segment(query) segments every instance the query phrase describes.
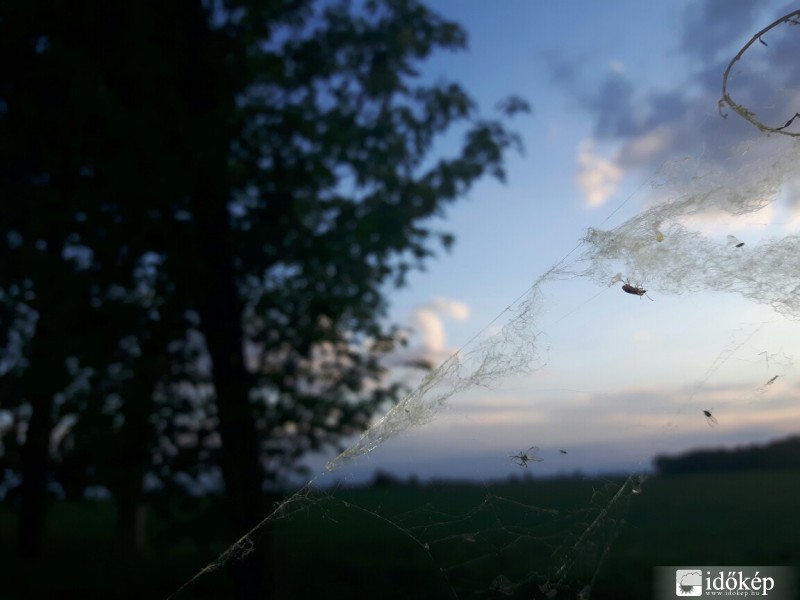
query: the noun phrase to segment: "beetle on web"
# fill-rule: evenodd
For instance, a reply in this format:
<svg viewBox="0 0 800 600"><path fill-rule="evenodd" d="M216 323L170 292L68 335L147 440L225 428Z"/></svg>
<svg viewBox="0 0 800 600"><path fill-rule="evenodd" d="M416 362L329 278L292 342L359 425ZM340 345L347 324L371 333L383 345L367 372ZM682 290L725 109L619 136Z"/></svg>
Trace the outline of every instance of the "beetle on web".
<svg viewBox="0 0 800 600"><path fill-rule="evenodd" d="M612 285L618 282L623 282L622 291L632 295L636 295L640 297L647 296L652 301L653 299L647 294L647 290L642 287L632 285L627 278L623 279L622 273L617 273L611 280L611 285Z"/></svg>
<svg viewBox="0 0 800 600"><path fill-rule="evenodd" d="M642 296L647 296L651 301L654 300L647 295L647 290L643 288L632 285L627 281L622 285L622 290L627 293L641 297Z"/></svg>

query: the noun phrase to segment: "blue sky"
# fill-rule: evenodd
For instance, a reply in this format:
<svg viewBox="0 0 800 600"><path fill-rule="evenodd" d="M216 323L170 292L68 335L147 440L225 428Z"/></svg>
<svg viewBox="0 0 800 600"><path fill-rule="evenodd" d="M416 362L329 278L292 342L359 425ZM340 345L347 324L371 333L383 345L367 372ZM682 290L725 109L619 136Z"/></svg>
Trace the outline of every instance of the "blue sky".
<svg viewBox="0 0 800 600"><path fill-rule="evenodd" d="M525 142L526 154L509 158L507 184L484 180L433 225L458 237L453 251L428 264L427 272L411 275L409 288L391 293L391 320L416 330L404 357L421 356L440 364L465 344L464 353L488 348L494 361L513 363L521 353L500 338L519 329L532 345L523 359L528 371L463 386L470 364L436 384L449 390L442 408L406 402L392 414L389 441L343 465L332 477L354 480L378 469L429 477L501 478L522 471L507 457L534 444L546 460L527 469L541 475L647 469L654 454L680 452L693 447L761 443L800 431L800 405L794 364L800 359L797 324L800 309L790 303L800 265L794 262L798 214L791 171L793 144L782 136L767 137L734 114L723 120L718 111L722 74L730 59L755 32L792 9L788 4L722 0L682 2L560 2L436 0L427 5L464 26L470 39L468 52L439 55L424 65L423 78L457 80L474 95L486 116L506 94L518 94L531 102L534 114L513 121ZM732 75L733 92L777 126L800 108L799 78L790 60L799 40L785 27L766 36ZM653 301L624 294L612 276L616 274L646 288ZM416 388L425 373L402 371L394 373ZM590 228L611 233L594 244L581 243ZM541 281L532 298L524 294L557 263L562 271ZM711 428L702 415L711 409L720 423ZM456 141L445 138L435 151L447 152ZM737 249L729 235L746 242Z"/></svg>

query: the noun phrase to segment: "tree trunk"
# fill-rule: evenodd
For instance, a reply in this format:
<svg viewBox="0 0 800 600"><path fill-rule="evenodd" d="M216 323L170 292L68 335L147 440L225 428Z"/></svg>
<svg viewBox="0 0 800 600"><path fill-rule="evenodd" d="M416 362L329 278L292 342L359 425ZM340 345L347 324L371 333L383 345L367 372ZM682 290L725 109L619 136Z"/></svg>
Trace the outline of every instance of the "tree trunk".
<svg viewBox="0 0 800 600"><path fill-rule="evenodd" d="M169 365L165 355L169 341L178 331L172 331L165 321L144 324L139 339L141 354L134 364L134 376L126 384L122 393L124 401L121 411L125 420L118 434L117 452L113 462L120 467L114 471L114 483L112 491L117 509L117 533L123 551L129 554L138 554L145 549L144 520L146 512L143 502L145 476L150 466L153 449L157 443L155 431L150 420L154 410L154 395Z"/></svg>
<svg viewBox="0 0 800 600"><path fill-rule="evenodd" d="M221 212L204 223L213 230L204 228L205 252L203 252L207 278L205 287L208 291L202 304L201 313L204 333L212 361L212 369L222 444L221 465L226 487L226 500L229 514L237 538L251 530L262 519L261 508L263 500L259 444L254 415L249 399L252 377L248 372L244 361L241 322L242 310L236 287L231 257L224 252L228 238L227 205L221 205ZM231 566L239 598L267 598L271 596L273 574L268 564L270 559L270 535L264 530L259 535L252 554L245 560Z"/></svg>
<svg viewBox="0 0 800 600"><path fill-rule="evenodd" d="M243 354L242 303L238 292L228 210L231 193L228 177L229 151L232 137L231 126L238 91L232 77L226 41L212 33L208 24L208 15L199 2L186 11L184 30L189 39L192 53L185 80L191 84L184 92L194 134L201 132L197 139L195 174L191 195L196 229L194 237L196 256L185 257L193 267L192 281L183 280L194 293L211 362L222 448L221 462L227 508L236 539L250 531L260 521L263 495L258 433L250 400L252 378L246 367ZM270 553L270 535L261 535L246 558L230 565L235 582L236 596L242 600L264 599L272 596L272 571L268 564ZM197 93L199 83L204 93Z"/></svg>
<svg viewBox="0 0 800 600"><path fill-rule="evenodd" d="M52 378L52 373L48 371L44 359L47 352L40 347L47 345L44 323L46 316L40 316L31 360L29 384L26 388L26 398L32 409L24 444L21 450L21 467L22 471L20 517L19 526L19 548L22 557L27 560L35 560L41 557L45 533L47 506L47 474L49 463L50 436L53 425L54 394L57 392L48 383ZM38 379L39 385L32 384Z"/></svg>
<svg viewBox="0 0 800 600"><path fill-rule="evenodd" d="M136 554L143 550L142 530L140 521L141 517L144 476L150 463L153 441L152 427L149 421L153 408L152 398L158 377L151 365L158 362L156 357L151 355L146 343L142 349L143 355L139 362L145 366L135 371L135 376L124 392L125 398L122 410L124 422L118 435L119 439L118 453L114 461L119 467L113 492L117 511L117 532L122 549L129 554Z"/></svg>
<svg viewBox="0 0 800 600"><path fill-rule="evenodd" d="M31 342L30 366L24 376L23 393L31 408L31 414L21 452L21 497L19 531L19 547L21 556L28 560L36 560L42 556L48 505L47 494L47 476L50 463L50 442L54 416L54 396L63 389L66 382L63 349L59 341L64 331L63 320L66 307L56 299L56 294L61 279L58 273L56 243L48 239L48 254L36 276L36 297L35 308L39 312L34 336Z"/></svg>

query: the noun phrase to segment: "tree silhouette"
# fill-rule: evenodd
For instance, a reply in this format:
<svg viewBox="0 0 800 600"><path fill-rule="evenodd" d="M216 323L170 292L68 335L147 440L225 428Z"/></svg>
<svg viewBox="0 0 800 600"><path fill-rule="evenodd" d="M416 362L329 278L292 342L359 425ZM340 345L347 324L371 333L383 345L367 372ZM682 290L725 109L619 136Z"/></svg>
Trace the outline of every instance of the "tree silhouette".
<svg viewBox="0 0 800 600"><path fill-rule="evenodd" d="M482 120L468 94L454 82L422 82L415 68L437 48L456 50L466 46L465 32L414 0L368 1L364 3L260 0L206 3L184 0L170 3L10 3L0 23L0 41L9 69L0 86L0 128L3 196L2 298L9 315L26 308L37 314L31 333L17 351L19 403L32 410L22 451L23 497L22 538L35 550L41 539L50 433L59 407L75 411L78 421L64 438L75 446L116 448L105 458L104 485L116 488L115 499L137 502L161 437L176 433L153 418L160 396L187 375L189 362L173 345L194 346L206 358L214 405L202 408L222 439L219 458L232 525L241 534L261 517L263 480L280 482L308 451L339 447L344 438L365 429L375 411L397 398L399 388L385 384L380 359L397 344L396 330L383 324L388 286L403 286L407 273L434 255L437 241L448 249L454 238L424 225L487 173L503 179L503 155L519 141L497 120ZM464 136L460 150L446 159L429 155L434 141L458 124ZM237 585L243 598L266 585L260 569L242 568ZM506 116L528 109L523 101L512 97L501 106ZM73 452L79 471L87 466L91 452ZM64 370L71 357L81 368Z"/></svg>
<svg viewBox="0 0 800 600"><path fill-rule="evenodd" d="M134 8L131 15L91 2L76 8L64 3L9 3L4 5L0 27L0 54L6 76L0 84L0 173L2 189L2 283L3 325L7 339L3 379L16 401L3 406L14 410L16 426L7 432L5 443L25 432L18 465L22 474L20 540L24 555L35 558L41 551L47 488L51 476L51 431L56 420L76 410L77 383L89 384L103 407L78 404L80 418L68 441L74 446L60 472L66 485L90 483L81 476L104 460L115 465L119 480L130 480L119 489L141 490L142 464L133 464L130 457L150 457L148 379L138 377L135 397L117 407L121 377L104 373L109 367L116 372L135 352L156 363L180 311L169 312L168 290L155 290L152 241L163 228L159 211L167 210L186 187L169 153L158 156L168 134L156 118L164 112L152 101L155 90L164 90L163 104L170 105L170 88L162 86L157 55L147 55L147 21L136 18L136 11L151 15L153 7ZM89 441L73 439L88 431L105 433ZM121 505L120 522L131 519ZM123 423L114 426L112 411Z"/></svg>

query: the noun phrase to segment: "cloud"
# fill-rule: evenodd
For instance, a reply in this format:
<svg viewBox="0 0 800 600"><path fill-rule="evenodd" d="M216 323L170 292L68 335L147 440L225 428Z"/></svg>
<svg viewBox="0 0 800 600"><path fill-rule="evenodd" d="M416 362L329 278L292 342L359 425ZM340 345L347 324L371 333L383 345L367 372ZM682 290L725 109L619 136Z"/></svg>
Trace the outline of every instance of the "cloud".
<svg viewBox="0 0 800 600"><path fill-rule="evenodd" d="M575 85L580 79L582 75L582 71L581 67L586 57L576 58L566 57L563 51L545 51L538 54L548 72L550 77L550 82L557 85L568 89Z"/></svg>
<svg viewBox="0 0 800 600"><path fill-rule="evenodd" d="M736 43L745 42L756 29L755 19L760 7L759 3L748 0L707 0L703 2L694 2L689 4L684 15L682 37L682 49L689 55L705 62L712 60L721 52L728 53Z"/></svg>
<svg viewBox="0 0 800 600"><path fill-rule="evenodd" d="M601 206L617 191L619 183L623 176L623 170L615 161L604 158L594 153L594 142L591 138L583 141L578 146L577 160L578 164L577 183L586 196L588 204L593 207Z"/></svg>
<svg viewBox="0 0 800 600"><path fill-rule="evenodd" d="M756 31L792 9L791 5L780 6L755 3L748 0L706 0L689 4L683 15L681 31L676 32L679 53L672 55L672 65L655 84L642 85L617 63L607 64L599 78L591 76L592 57L573 58L551 55L542 55L554 83L593 117L592 139L607 148L616 146L614 154L606 157L598 156L591 141L581 143L577 155L578 183L592 206L602 205L617 189L623 175L638 172L649 175L660 170L670 159L687 156L701 158L707 170L721 169L732 173L737 167L737 155L752 154L762 142L753 126L728 109L728 118L722 118L718 111L723 74L733 56ZM771 126L780 126L800 109L800 66L795 59L800 49L800 37L797 26L782 25L767 33L768 46L755 43L738 63L729 80L729 89L735 101L754 111L760 120ZM800 132L800 118L793 127Z"/></svg>
<svg viewBox="0 0 800 600"><path fill-rule="evenodd" d="M683 91L672 90L670 91L660 91L651 93L643 100L644 104L647 108L647 119L642 129L646 131L683 119L687 114L688 102L683 96Z"/></svg>
<svg viewBox="0 0 800 600"><path fill-rule="evenodd" d="M455 300L451 300L440 298L436 298L430 303L417 308L417 310L431 310L460 321L466 320L470 313L469 308L465 303Z"/></svg>
<svg viewBox="0 0 800 600"><path fill-rule="evenodd" d="M414 309L411 320L417 334L421 341L421 353L429 357L441 357L445 354L449 355L446 345L446 338L443 317L449 317L456 320L462 321L467 319L469 315L469 307L460 301L437 298L428 304L419 306Z"/></svg>
<svg viewBox="0 0 800 600"><path fill-rule="evenodd" d="M651 164L663 158L666 150L674 145L675 129L665 125L652 129L631 138L619 151L617 158L620 165L637 166L641 164Z"/></svg>
<svg viewBox="0 0 800 600"><path fill-rule="evenodd" d="M595 135L599 138L610 138L630 135L638 133L642 128L636 122L634 106L634 86L621 71L612 68L598 87L595 92L585 97L584 102L587 107L597 114L597 119Z"/></svg>
<svg viewBox="0 0 800 600"><path fill-rule="evenodd" d="M459 321L464 321L469 318L470 312L468 305L456 300L441 298L437 298L426 304L420 305L414 308L410 317L410 322L412 333L409 346L396 352L384 362L387 366L427 366L431 368L436 367L450 357L456 349L448 347L444 319L448 318Z"/></svg>

